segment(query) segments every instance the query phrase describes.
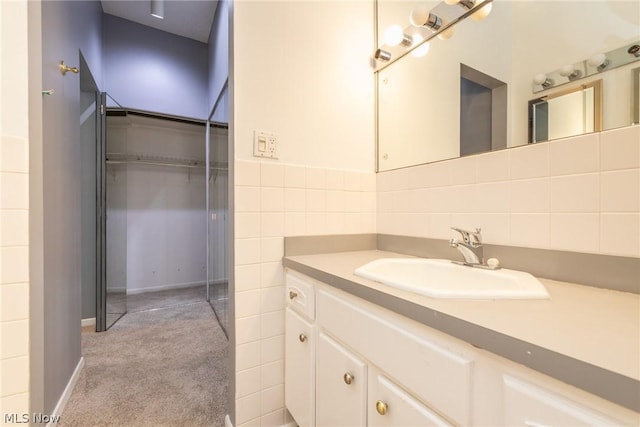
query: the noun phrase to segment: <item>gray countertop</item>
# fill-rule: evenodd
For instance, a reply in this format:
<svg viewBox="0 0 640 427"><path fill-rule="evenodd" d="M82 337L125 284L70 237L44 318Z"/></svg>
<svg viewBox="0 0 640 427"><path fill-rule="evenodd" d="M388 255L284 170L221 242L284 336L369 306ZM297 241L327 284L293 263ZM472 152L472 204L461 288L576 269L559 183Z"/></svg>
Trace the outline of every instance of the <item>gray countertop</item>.
<svg viewBox="0 0 640 427"><path fill-rule="evenodd" d="M353 271L358 267L376 259L408 256L396 253L374 250L294 256L286 256L283 263L287 267L386 308L496 354L551 376L640 413L640 295L539 278L552 297L547 300L466 300L436 299L397 289L354 275Z"/></svg>

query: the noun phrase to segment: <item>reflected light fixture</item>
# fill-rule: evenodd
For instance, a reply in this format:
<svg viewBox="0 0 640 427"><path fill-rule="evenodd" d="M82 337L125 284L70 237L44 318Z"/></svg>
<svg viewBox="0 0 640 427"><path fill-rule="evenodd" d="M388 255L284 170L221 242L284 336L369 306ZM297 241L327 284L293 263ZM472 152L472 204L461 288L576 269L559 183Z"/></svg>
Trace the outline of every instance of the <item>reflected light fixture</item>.
<svg viewBox="0 0 640 427"><path fill-rule="evenodd" d="M409 48L413 43L413 38L410 36L404 33L404 31L400 25L391 25L384 33L384 41L386 45L393 46L402 45Z"/></svg>
<svg viewBox="0 0 640 427"><path fill-rule="evenodd" d="M587 61L588 65L595 67L600 72L607 68L610 63L610 61L605 57L607 56L603 53L599 53L592 55Z"/></svg>
<svg viewBox="0 0 640 427"><path fill-rule="evenodd" d="M632 55L637 58L640 57L640 45L636 44L633 44L627 51L628 55Z"/></svg>
<svg viewBox="0 0 640 427"><path fill-rule="evenodd" d="M554 81L551 79L547 78L546 74L542 73L535 75L533 80L535 84L540 85L544 88L547 88L554 85Z"/></svg>
<svg viewBox="0 0 640 427"><path fill-rule="evenodd" d="M450 27L445 30L441 31L437 36L439 39L443 40L447 40L453 36L454 34L454 27Z"/></svg>
<svg viewBox="0 0 640 427"><path fill-rule="evenodd" d="M564 65L564 66L560 68L559 73L561 76L566 77L571 81L572 81L578 78L582 77L582 71L578 70L577 71L573 65Z"/></svg>
<svg viewBox="0 0 640 427"><path fill-rule="evenodd" d="M159 19L163 19L164 17L164 0L150 0L150 12L152 16Z"/></svg>
<svg viewBox="0 0 640 427"><path fill-rule="evenodd" d="M458 4L467 10L469 10L486 1L487 0L444 0L445 3L449 5L454 5ZM490 13L492 9L492 3L490 2L479 9L471 15L471 18L475 20L481 20L487 17Z"/></svg>
<svg viewBox="0 0 640 427"><path fill-rule="evenodd" d="M415 57L424 57L428 52L430 48L430 46L429 42L426 42L421 45L419 44L422 43L424 39L421 35L417 34L413 37L414 41L414 44L412 45L416 48L411 51L411 55Z"/></svg>
<svg viewBox="0 0 640 427"><path fill-rule="evenodd" d="M441 28L442 24L442 19L438 16L432 13L425 7L419 7L410 12L410 22L413 26L418 27L425 26L429 28L434 31L436 31Z"/></svg>
<svg viewBox="0 0 640 427"><path fill-rule="evenodd" d="M391 58L391 53L382 49L377 49L374 54L374 59L386 62L390 60Z"/></svg>

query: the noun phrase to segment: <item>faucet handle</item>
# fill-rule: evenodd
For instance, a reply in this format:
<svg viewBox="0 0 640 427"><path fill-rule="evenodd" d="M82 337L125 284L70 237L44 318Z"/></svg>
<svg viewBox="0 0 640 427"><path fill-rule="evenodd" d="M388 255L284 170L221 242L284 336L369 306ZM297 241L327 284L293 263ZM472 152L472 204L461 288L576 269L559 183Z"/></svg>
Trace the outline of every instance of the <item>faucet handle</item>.
<svg viewBox="0 0 640 427"><path fill-rule="evenodd" d="M475 232L469 231L454 227L451 227L451 229L461 234L462 237L465 243L469 244L473 246L479 246L482 242L481 232L481 228L475 228Z"/></svg>

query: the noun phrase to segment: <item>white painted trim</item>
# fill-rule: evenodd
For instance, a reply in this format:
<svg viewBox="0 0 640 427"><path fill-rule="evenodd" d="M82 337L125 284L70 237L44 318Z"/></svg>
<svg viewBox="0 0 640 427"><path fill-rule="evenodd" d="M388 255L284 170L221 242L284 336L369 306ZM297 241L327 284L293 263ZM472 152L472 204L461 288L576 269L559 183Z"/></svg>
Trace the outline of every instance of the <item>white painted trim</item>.
<svg viewBox="0 0 640 427"><path fill-rule="evenodd" d="M225 427L233 427L233 425L230 419L229 415L228 413L225 417Z"/></svg>
<svg viewBox="0 0 640 427"><path fill-rule="evenodd" d="M82 327L89 326L95 326L96 322L96 318L95 317L91 318L81 319L81 325Z"/></svg>
<svg viewBox="0 0 640 427"><path fill-rule="evenodd" d="M283 427L297 427L297 423L294 421L292 421L282 426Z"/></svg>
<svg viewBox="0 0 640 427"><path fill-rule="evenodd" d="M85 362L84 357L81 357L60 398L58 402L51 415L55 415L57 416L62 414L69 400L79 377L80 373L84 366ZM46 424L46 427L53 427L53 424L50 422Z"/></svg>

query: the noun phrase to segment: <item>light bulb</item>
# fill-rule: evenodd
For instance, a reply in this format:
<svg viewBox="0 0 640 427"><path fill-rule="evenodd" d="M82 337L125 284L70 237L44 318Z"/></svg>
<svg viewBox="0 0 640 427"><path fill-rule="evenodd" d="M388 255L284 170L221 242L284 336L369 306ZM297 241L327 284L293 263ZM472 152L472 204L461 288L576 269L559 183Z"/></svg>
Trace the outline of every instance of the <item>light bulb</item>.
<svg viewBox="0 0 640 427"><path fill-rule="evenodd" d="M392 46L399 45L402 41L404 36L402 27L399 25L392 25L385 30L384 35L384 40L385 44Z"/></svg>
<svg viewBox="0 0 640 427"><path fill-rule="evenodd" d="M596 67L598 71L602 71L609 65L609 61L604 53L599 53L592 55L587 61L588 65L593 66L591 67Z"/></svg>
<svg viewBox="0 0 640 427"><path fill-rule="evenodd" d="M439 29L442 25L442 19L438 16L434 14L430 13L428 9L424 7L418 7L412 11L409 18L412 25L418 27L425 26L435 31Z"/></svg>
<svg viewBox="0 0 640 427"><path fill-rule="evenodd" d="M579 77L581 77L582 73L580 70L576 70L574 66L569 64L560 68L559 73L561 76L566 77L570 80L573 80Z"/></svg>
<svg viewBox="0 0 640 427"><path fill-rule="evenodd" d="M490 13L491 12L493 3L489 3L483 6L477 11L472 14L471 17L474 20L479 21L486 18Z"/></svg>
<svg viewBox="0 0 640 427"><path fill-rule="evenodd" d="M444 0L444 2L448 5L454 5L460 2L460 0Z"/></svg>
<svg viewBox="0 0 640 427"><path fill-rule="evenodd" d="M411 24L416 27L423 26L427 22L429 14L429 9L425 7L417 7L411 11L409 19Z"/></svg>
<svg viewBox="0 0 640 427"><path fill-rule="evenodd" d="M442 40L446 40L450 38L454 35L454 27L450 27L445 30L439 33L437 37Z"/></svg>
<svg viewBox="0 0 640 427"><path fill-rule="evenodd" d="M411 54L415 57L421 57L425 56L428 52L430 48L430 46L428 42L424 43L421 45L420 44L425 39L420 35L417 34L413 36L413 40L414 40L413 46L417 46L412 50Z"/></svg>
<svg viewBox="0 0 640 427"><path fill-rule="evenodd" d="M553 80L547 78L546 74L542 73L541 73L534 76L533 81L535 84L540 85L544 88L548 88L554 84Z"/></svg>

